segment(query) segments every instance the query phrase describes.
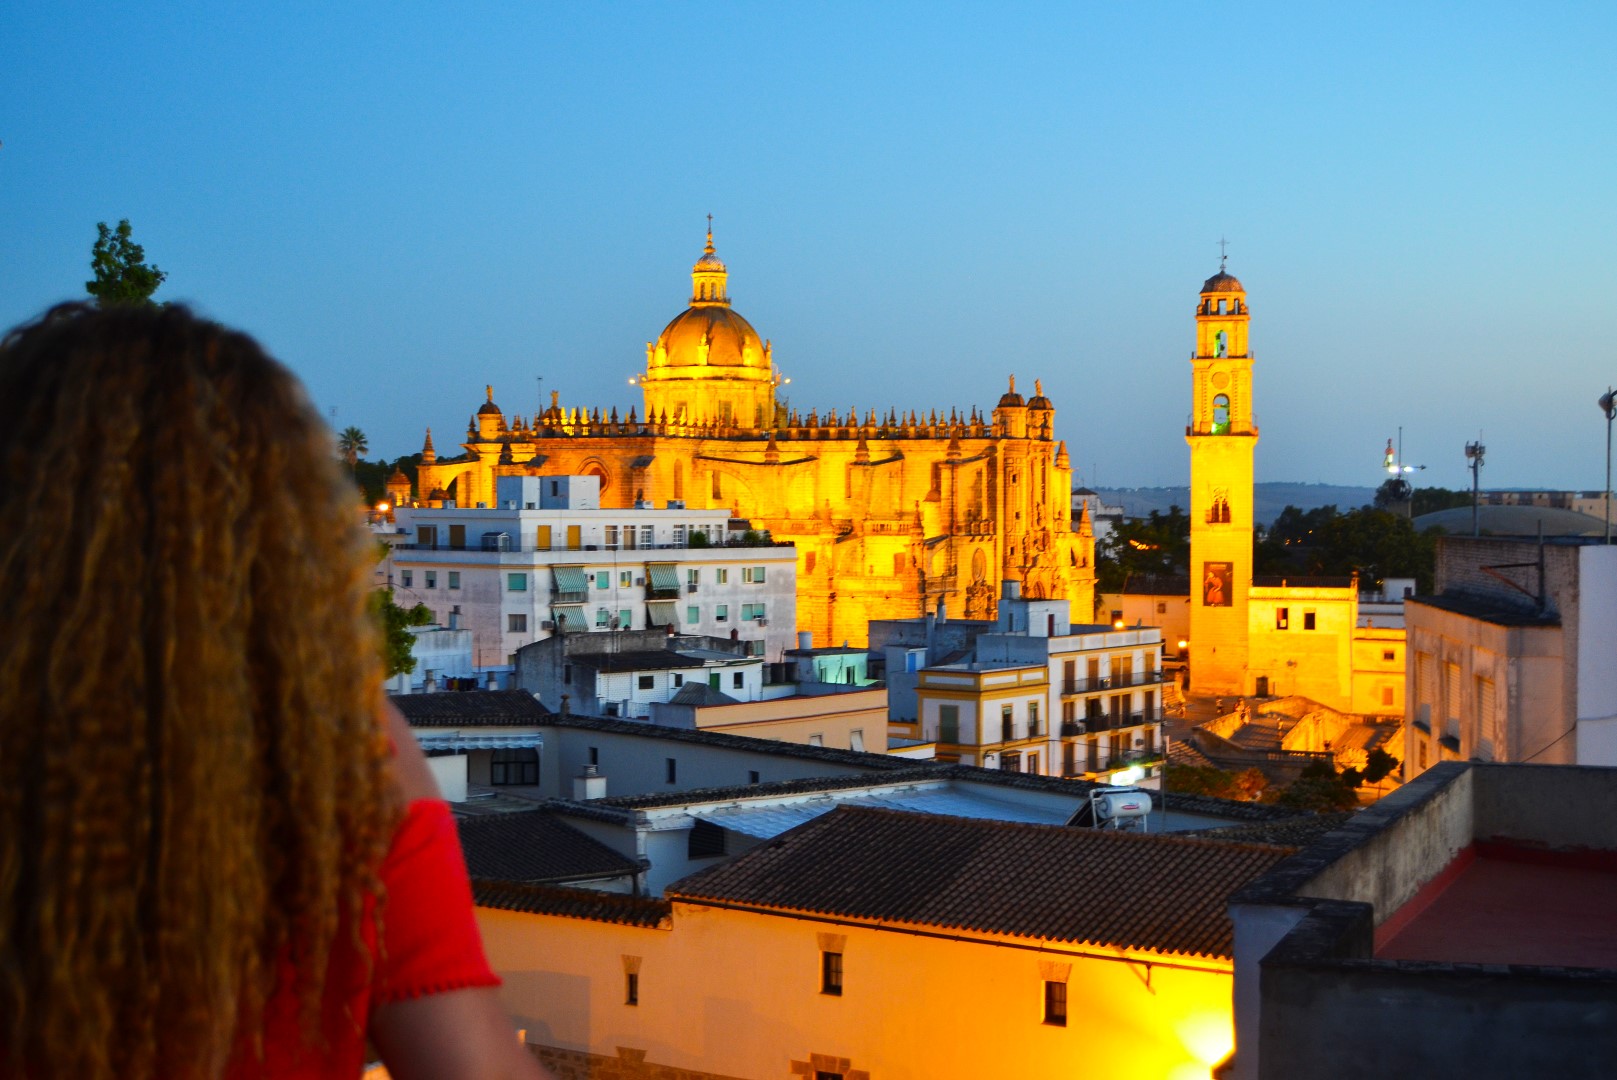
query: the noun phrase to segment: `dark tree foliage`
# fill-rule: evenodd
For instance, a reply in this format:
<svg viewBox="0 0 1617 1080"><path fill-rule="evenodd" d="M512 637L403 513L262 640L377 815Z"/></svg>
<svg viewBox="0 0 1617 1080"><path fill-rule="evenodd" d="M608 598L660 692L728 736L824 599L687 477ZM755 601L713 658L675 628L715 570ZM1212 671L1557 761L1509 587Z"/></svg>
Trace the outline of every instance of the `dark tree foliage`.
<svg viewBox="0 0 1617 1080"><path fill-rule="evenodd" d="M1358 804L1357 797L1352 787L1337 779L1320 776L1304 776L1284 788L1275 800L1275 804L1292 809L1324 812L1354 809Z"/></svg>
<svg viewBox="0 0 1617 1080"><path fill-rule="evenodd" d="M1152 509L1148 517L1129 519L1114 529L1096 549L1097 592L1120 593L1128 581L1154 577L1187 577L1189 572L1190 546L1190 521L1184 511L1175 505L1165 514Z"/></svg>
<svg viewBox="0 0 1617 1080"><path fill-rule="evenodd" d="M1415 577L1420 592L1430 592L1435 558L1435 530L1417 534L1406 517L1386 510L1364 507L1340 514L1333 505L1305 512L1288 506L1256 543L1255 572L1265 575L1289 574L1324 576L1345 576L1358 572L1363 588L1388 577Z"/></svg>
<svg viewBox="0 0 1617 1080"><path fill-rule="evenodd" d="M92 249L92 270L95 278L85 283L86 291L102 305L153 305L152 296L168 275L155 266L146 264L143 247L133 242L129 219L122 219L113 230L105 222L97 223L98 237Z"/></svg>
<svg viewBox="0 0 1617 1080"><path fill-rule="evenodd" d="M433 620L432 612L421 603L407 610L394 603L392 589L379 589L371 594L372 611L381 626L385 677L413 672L417 663L411 652L414 636L408 632L410 627L429 625Z"/></svg>
<svg viewBox="0 0 1617 1080"><path fill-rule="evenodd" d="M1471 492L1435 487L1414 487L1406 500L1397 485L1405 482L1397 478L1388 478L1376 491L1373 505L1379 509L1393 510L1400 513L1405 512L1407 502L1409 515L1415 517L1442 510L1471 506Z"/></svg>
<svg viewBox="0 0 1617 1080"><path fill-rule="evenodd" d="M1203 795L1240 801L1256 801L1262 796L1268 784L1267 778L1256 767L1235 773L1209 766L1169 764L1166 768L1165 784L1168 790L1178 793Z"/></svg>
<svg viewBox="0 0 1617 1080"><path fill-rule="evenodd" d="M420 455L418 453L399 458L392 462L382 459L368 461L362 458L357 460L353 467L353 475L367 505L373 506L387 498L386 483L396 468L404 473L415 486Z"/></svg>

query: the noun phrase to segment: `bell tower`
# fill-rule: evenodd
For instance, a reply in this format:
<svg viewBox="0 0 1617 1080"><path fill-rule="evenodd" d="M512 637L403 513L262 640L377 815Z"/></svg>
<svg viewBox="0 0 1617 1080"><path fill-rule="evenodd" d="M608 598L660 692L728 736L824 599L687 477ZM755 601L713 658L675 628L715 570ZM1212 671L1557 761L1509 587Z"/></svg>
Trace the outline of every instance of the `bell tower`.
<svg viewBox="0 0 1617 1080"><path fill-rule="evenodd" d="M1196 311L1197 341L1192 360L1192 413L1185 435L1190 449L1191 527L1189 682L1194 693L1245 694L1249 650L1248 597L1252 576L1253 542L1254 452L1259 433L1252 421L1252 357L1248 345L1249 311L1242 282L1225 272L1222 258L1220 272L1203 283Z"/></svg>

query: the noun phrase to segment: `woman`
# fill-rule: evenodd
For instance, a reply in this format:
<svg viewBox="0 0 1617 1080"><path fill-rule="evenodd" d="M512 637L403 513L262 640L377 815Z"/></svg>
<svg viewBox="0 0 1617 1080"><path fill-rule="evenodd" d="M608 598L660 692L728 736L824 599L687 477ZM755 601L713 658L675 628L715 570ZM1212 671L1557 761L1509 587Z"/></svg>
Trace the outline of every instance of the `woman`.
<svg viewBox="0 0 1617 1080"><path fill-rule="evenodd" d="M396 1079L541 1077L501 1013L476 931L453 825L405 724L383 718L377 634L365 611L368 555L354 493L338 473L330 437L292 377L248 338L177 309L61 307L0 341L0 978L0 1077L356 1078L368 1035Z"/></svg>

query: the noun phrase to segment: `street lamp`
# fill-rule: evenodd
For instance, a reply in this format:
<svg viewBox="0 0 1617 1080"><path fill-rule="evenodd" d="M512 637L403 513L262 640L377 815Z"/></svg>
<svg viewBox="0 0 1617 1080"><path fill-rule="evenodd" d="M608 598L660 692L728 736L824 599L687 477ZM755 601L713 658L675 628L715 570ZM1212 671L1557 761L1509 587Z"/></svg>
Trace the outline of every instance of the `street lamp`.
<svg viewBox="0 0 1617 1080"><path fill-rule="evenodd" d="M1396 452L1394 448L1394 440L1389 438L1383 459L1383 467L1395 479L1390 493L1395 500L1407 502L1409 519L1413 518L1412 486L1403 477L1407 474L1426 469L1426 465L1405 465L1402 460L1402 425L1398 429Z"/></svg>
<svg viewBox="0 0 1617 1080"><path fill-rule="evenodd" d="M1603 495L1605 530L1605 544L1611 545L1611 467L1612 421L1617 418L1617 394L1609 386L1607 392L1598 399L1598 403L1608 422L1606 446L1606 477Z"/></svg>
<svg viewBox="0 0 1617 1080"><path fill-rule="evenodd" d="M1465 447L1465 454L1473 475L1473 537L1479 536L1479 514L1478 507L1479 501L1478 472L1483 463L1485 447L1480 441L1474 442L1468 442Z"/></svg>

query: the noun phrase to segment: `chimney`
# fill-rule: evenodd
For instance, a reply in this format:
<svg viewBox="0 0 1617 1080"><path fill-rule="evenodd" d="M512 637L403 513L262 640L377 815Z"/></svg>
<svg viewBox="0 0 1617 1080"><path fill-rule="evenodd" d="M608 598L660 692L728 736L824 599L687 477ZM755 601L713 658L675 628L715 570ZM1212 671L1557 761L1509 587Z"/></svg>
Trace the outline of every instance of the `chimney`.
<svg viewBox="0 0 1617 1080"><path fill-rule="evenodd" d="M1002 582L1002 599L1011 600L1017 600L1021 598L1020 582L1007 579Z"/></svg>
<svg viewBox="0 0 1617 1080"><path fill-rule="evenodd" d="M486 690L493 691L498 689L498 682L496 673L490 670L486 676Z"/></svg>
<svg viewBox="0 0 1617 1080"><path fill-rule="evenodd" d="M936 615L936 620L939 625L943 624L947 622L947 603L946 598L940 597L937 604Z"/></svg>
<svg viewBox="0 0 1617 1080"><path fill-rule="evenodd" d="M797 648L801 650L811 650L813 637L812 631L799 631L797 634Z"/></svg>
<svg viewBox="0 0 1617 1080"><path fill-rule="evenodd" d="M570 695L566 694L562 694L560 700L560 715L566 716L570 714Z"/></svg>
<svg viewBox="0 0 1617 1080"><path fill-rule="evenodd" d="M424 678L423 693L432 693L437 692L438 684L433 669L425 669Z"/></svg>
<svg viewBox="0 0 1617 1080"><path fill-rule="evenodd" d="M449 613L448 620L448 629L455 630L459 629L460 614L458 610L453 610Z"/></svg>
<svg viewBox="0 0 1617 1080"><path fill-rule="evenodd" d="M598 766L586 763L582 768L581 774L573 779L573 798L578 801L586 801L604 798L607 792L606 777L600 774Z"/></svg>

